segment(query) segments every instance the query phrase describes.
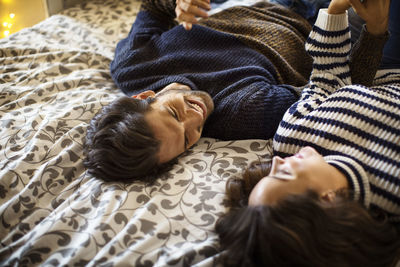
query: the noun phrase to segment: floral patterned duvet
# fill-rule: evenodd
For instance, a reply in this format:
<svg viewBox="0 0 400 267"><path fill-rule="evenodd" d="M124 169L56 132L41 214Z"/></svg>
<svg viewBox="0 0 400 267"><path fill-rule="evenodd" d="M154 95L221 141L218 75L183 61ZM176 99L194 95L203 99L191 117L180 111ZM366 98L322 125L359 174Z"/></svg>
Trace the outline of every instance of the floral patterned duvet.
<svg viewBox="0 0 400 267"><path fill-rule="evenodd" d="M83 166L83 144L88 122L100 108L122 94L112 82L109 72L109 66L117 42L127 35L139 7L139 0L94 0L66 10L32 27L0 40L0 266L215 266L218 255L218 240L213 230L216 220L227 210L224 193L226 180L233 176L239 176L243 169L253 160L270 155L270 142L261 140L221 141L204 137L182 157L172 170L150 186L139 183L106 183L87 174Z"/></svg>

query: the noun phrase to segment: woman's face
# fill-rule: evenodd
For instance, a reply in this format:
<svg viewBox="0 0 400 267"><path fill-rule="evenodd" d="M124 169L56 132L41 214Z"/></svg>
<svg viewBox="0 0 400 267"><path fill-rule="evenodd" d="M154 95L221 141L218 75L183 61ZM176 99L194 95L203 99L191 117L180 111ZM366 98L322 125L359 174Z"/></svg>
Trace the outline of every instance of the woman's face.
<svg viewBox="0 0 400 267"><path fill-rule="evenodd" d="M330 190L336 190L335 186L336 184L334 178L343 179L347 179L336 169L327 163L317 151L311 147L304 147L295 155L283 159L276 156L273 159L272 167L269 175L261 179L253 189L249 197L249 205L272 205L290 194L300 194L312 189L321 195Z"/></svg>

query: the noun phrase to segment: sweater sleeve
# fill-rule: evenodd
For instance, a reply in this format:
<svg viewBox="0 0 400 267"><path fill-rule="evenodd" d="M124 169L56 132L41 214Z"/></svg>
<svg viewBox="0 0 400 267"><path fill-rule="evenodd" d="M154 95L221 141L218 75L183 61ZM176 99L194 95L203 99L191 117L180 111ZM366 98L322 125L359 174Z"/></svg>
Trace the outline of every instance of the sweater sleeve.
<svg viewBox="0 0 400 267"><path fill-rule="evenodd" d="M207 121L203 132L203 136L226 140L255 139L268 139L273 137L284 114L289 107L298 100L297 94L290 85L274 85L269 82L260 80L249 85L228 95L219 95L215 98L216 108Z"/></svg>
<svg viewBox="0 0 400 267"><path fill-rule="evenodd" d="M150 39L154 38L169 30L169 25L151 12L142 9L137 15L128 36L117 44L114 57L110 65L110 70L113 80L120 89L124 89L123 83L127 80L129 80L129 68L126 67L133 65L135 57L141 53L147 53L142 50L146 50L146 45ZM149 51L148 54L152 54Z"/></svg>
<svg viewBox="0 0 400 267"><path fill-rule="evenodd" d="M343 86L351 84L351 79L349 67L349 57L351 46L349 25L348 25L347 12L342 14L334 15L327 13L327 9L321 9L316 22L306 42L306 50L313 59L313 68L310 79L310 86L312 90L305 90L306 94L328 95L332 93L337 89Z"/></svg>
<svg viewBox="0 0 400 267"><path fill-rule="evenodd" d="M174 0L143 0L141 7L141 10L150 12L154 16L159 20L163 21L165 23L170 27L176 24L174 20L176 16L175 11L175 9L176 5Z"/></svg>
<svg viewBox="0 0 400 267"><path fill-rule="evenodd" d="M366 29L365 25L363 25L362 30L360 36L357 41L354 45L351 51L350 60L350 68L351 76L353 84L361 84L368 87L372 86L373 81L382 58L383 50L385 44L389 37L388 31L384 35L375 36L369 33Z"/></svg>

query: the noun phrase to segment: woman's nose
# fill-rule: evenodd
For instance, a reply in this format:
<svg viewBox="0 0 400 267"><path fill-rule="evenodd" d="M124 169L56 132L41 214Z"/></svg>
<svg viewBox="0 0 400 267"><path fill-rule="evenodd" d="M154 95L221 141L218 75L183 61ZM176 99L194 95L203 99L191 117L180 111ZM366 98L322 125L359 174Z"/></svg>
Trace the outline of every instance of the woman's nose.
<svg viewBox="0 0 400 267"><path fill-rule="evenodd" d="M282 164L286 161L284 159L278 156L273 157L275 158L277 164Z"/></svg>
<svg viewBox="0 0 400 267"><path fill-rule="evenodd" d="M272 165L271 169L270 174L275 174L278 170L280 165L284 163L284 159L282 159L282 158L278 156L274 156L272 161Z"/></svg>

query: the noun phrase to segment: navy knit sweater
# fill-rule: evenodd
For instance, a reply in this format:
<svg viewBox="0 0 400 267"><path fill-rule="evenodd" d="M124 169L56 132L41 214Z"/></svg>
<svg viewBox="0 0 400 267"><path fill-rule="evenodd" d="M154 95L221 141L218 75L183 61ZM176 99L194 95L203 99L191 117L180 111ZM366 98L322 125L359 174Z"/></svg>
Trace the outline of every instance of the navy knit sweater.
<svg viewBox="0 0 400 267"><path fill-rule="evenodd" d="M242 43L234 35L215 30L199 25L194 25L191 31L186 31L181 25L169 28L169 24L150 12L142 9L138 14L135 22L127 38L118 43L116 50L115 58L111 64L111 73L116 84L129 96L147 90L158 91L170 83L177 82L188 85L194 90L200 90L208 92L214 100L215 110L207 121L202 136L228 140L235 139L267 139L272 137L285 111L298 99L298 95L293 87L288 85L278 85L278 76L276 70L267 57Z"/></svg>
<svg viewBox="0 0 400 267"><path fill-rule="evenodd" d="M175 0L145 0L128 36L117 45L115 57L111 64L111 74L117 85L129 96L148 90L158 91L171 82L179 82L188 85L194 90L200 90L208 92L214 100L215 110L208 119L203 131L203 136L227 140L240 139L267 139L273 136L284 113L298 98L299 90L286 84L297 86L305 85L311 72L312 60L303 47L311 28L307 21L297 14L284 7L266 2L262 2L250 7L233 7L213 15L195 25L191 31L187 31L174 23L175 11ZM380 55L375 47L383 47L384 41L373 37L363 33L350 59L353 80L365 84L370 83L379 63Z"/></svg>

